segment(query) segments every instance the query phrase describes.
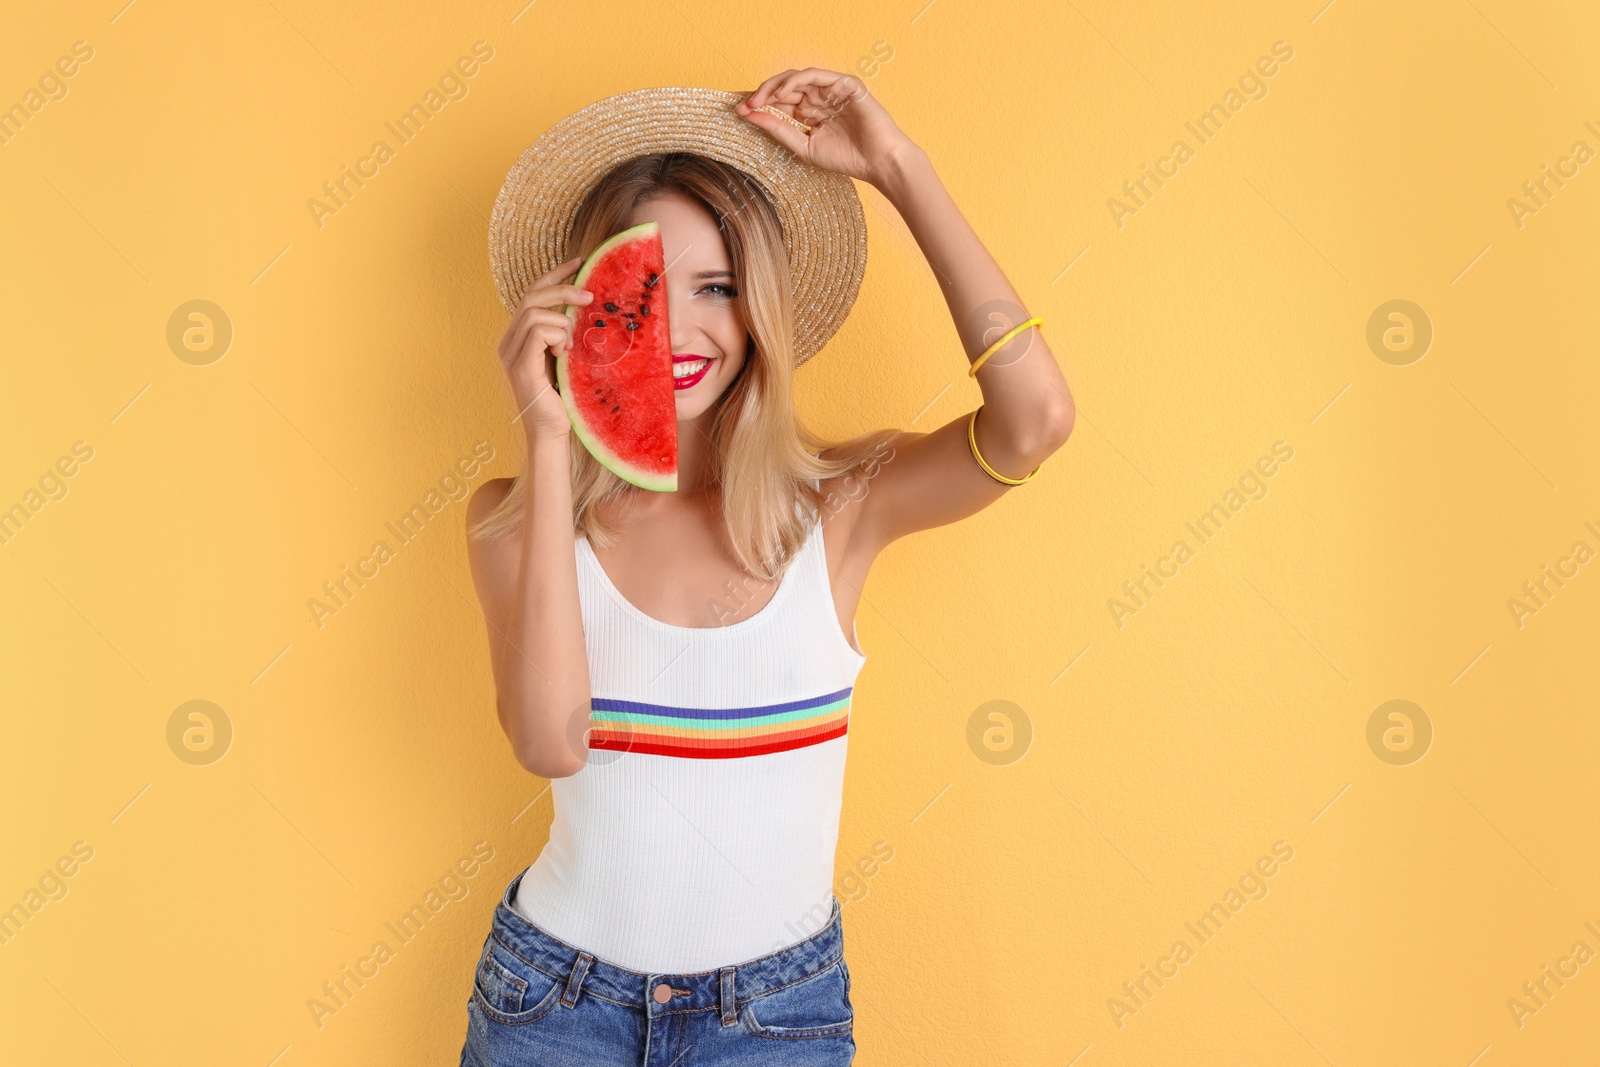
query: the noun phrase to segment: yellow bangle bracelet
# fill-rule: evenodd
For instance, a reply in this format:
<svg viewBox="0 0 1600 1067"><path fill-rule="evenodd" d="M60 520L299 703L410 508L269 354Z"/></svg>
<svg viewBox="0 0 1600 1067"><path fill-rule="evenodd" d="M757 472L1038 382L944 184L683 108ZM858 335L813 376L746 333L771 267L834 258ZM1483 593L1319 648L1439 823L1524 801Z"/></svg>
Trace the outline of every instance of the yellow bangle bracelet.
<svg viewBox="0 0 1600 1067"><path fill-rule="evenodd" d="M1042 326L1042 318L1033 317L1009 331L985 350L969 367L969 377L974 376L979 368L986 360L1014 337L1033 326Z"/></svg>
<svg viewBox="0 0 1600 1067"><path fill-rule="evenodd" d="M970 448L975 459L986 474L996 481L1009 486L1020 485L1030 480L1037 474L1040 467L1036 466L1034 470L1021 479L1013 479L1000 474L987 464L979 452L975 437L975 429L976 419L981 407L974 410L969 418L968 437Z"/></svg>

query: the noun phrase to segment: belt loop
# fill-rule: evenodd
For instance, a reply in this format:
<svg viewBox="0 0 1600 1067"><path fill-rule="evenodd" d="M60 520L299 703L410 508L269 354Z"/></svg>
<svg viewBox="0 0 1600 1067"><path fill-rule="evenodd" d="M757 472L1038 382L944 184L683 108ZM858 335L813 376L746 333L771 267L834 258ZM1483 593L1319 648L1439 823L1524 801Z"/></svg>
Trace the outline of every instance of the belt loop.
<svg viewBox="0 0 1600 1067"><path fill-rule="evenodd" d="M574 1005L578 996L583 982L587 975L594 960L593 956L585 952L580 952L569 975L562 997L562 1003L569 1008Z"/></svg>
<svg viewBox="0 0 1600 1067"><path fill-rule="evenodd" d="M722 1025L726 1027L734 1025L737 1020L735 989L734 983L736 968L731 966L720 969L720 1001Z"/></svg>

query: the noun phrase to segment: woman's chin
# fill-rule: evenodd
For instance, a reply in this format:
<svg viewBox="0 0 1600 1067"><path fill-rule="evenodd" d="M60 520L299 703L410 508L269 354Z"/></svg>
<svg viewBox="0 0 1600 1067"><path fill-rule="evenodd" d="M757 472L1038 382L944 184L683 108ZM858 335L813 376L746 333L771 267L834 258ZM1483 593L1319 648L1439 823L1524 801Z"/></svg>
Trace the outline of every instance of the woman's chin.
<svg viewBox="0 0 1600 1067"><path fill-rule="evenodd" d="M703 382L690 389L680 391L675 399L677 420L681 423L691 421L703 414L711 407L715 398L711 392L704 387L708 383Z"/></svg>

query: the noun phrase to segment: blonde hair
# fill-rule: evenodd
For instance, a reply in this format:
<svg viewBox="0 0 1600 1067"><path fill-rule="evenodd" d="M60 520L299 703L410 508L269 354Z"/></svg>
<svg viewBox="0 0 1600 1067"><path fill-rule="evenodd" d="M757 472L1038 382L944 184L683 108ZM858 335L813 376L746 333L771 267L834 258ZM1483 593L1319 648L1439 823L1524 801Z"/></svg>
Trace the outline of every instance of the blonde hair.
<svg viewBox="0 0 1600 1067"><path fill-rule="evenodd" d="M881 430L841 442L827 442L811 433L798 416L793 403L793 311L788 263L779 216L757 182L735 167L693 153L673 152L638 157L612 168L587 195L576 214L566 256L584 256L623 228L635 205L663 192L678 192L700 203L716 218L728 250L749 341L743 370L719 399L711 422L708 483L719 487L727 533L742 569L763 581L776 581L804 542L826 499L810 482L833 478L880 459L898 430ZM575 440L570 451L574 528L602 549L616 543L621 531L601 516L602 507L636 489L604 467ZM527 476L526 460L503 501L468 532L475 539L496 538L521 527ZM832 449L836 455L825 460L819 453Z"/></svg>

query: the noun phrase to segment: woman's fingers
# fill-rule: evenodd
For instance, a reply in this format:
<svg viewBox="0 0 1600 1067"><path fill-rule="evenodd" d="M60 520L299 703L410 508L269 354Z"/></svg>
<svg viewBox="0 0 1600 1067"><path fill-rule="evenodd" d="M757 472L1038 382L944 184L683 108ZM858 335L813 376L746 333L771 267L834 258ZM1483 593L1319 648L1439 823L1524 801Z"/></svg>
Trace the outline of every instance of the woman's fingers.
<svg viewBox="0 0 1600 1067"><path fill-rule="evenodd" d="M772 101L787 104L797 104L803 100L808 89L815 90L824 99L827 93L842 80L850 78L849 75L818 68L807 68L800 71L793 71L782 77L771 93Z"/></svg>
<svg viewBox="0 0 1600 1067"><path fill-rule="evenodd" d="M749 109L759 107L769 102L768 95L776 85L788 76L796 73L792 68L773 76L764 81L744 102Z"/></svg>
<svg viewBox="0 0 1600 1067"><path fill-rule="evenodd" d="M757 126L784 147L803 160L808 158L808 133L769 113L761 111L751 111L744 116L745 120Z"/></svg>
<svg viewBox="0 0 1600 1067"><path fill-rule="evenodd" d="M865 94L865 86L853 75L817 68L788 71L769 79L741 105L741 112L790 148L799 151L797 139L777 133L781 121L769 123L758 117L761 113L753 109L766 105L774 107L808 125L815 126L825 122L841 112L845 107Z"/></svg>
<svg viewBox="0 0 1600 1067"><path fill-rule="evenodd" d="M586 304L593 300L594 294L590 291L575 285L567 284L553 286L547 291L554 303L564 303L578 305Z"/></svg>
<svg viewBox="0 0 1600 1067"><path fill-rule="evenodd" d="M571 324L564 315L544 309L525 309L505 332L500 345L500 359L508 365L528 346L530 335L539 326L566 331Z"/></svg>
<svg viewBox="0 0 1600 1067"><path fill-rule="evenodd" d="M528 287L519 303L519 309L533 303L548 302L542 295L536 299L536 294L546 294L553 289L564 291L584 292L576 287L557 285L561 281L574 275L581 265L582 261L580 257L574 257L534 280Z"/></svg>
<svg viewBox="0 0 1600 1067"><path fill-rule="evenodd" d="M542 308L529 308L524 311L507 336L506 354L513 357L527 349L536 334L547 339L541 343L554 345L558 342L570 346L572 322L565 314Z"/></svg>
<svg viewBox="0 0 1600 1067"><path fill-rule="evenodd" d="M530 285L530 289L536 288L551 284L559 280L570 276L581 264L581 257L575 257L557 266L550 271L538 278Z"/></svg>
<svg viewBox="0 0 1600 1067"><path fill-rule="evenodd" d="M546 359L547 355L558 352L566 339L565 334L557 328L538 324L529 332L527 346L517 349L507 369L514 376L520 373L552 378L551 369Z"/></svg>
<svg viewBox="0 0 1600 1067"><path fill-rule="evenodd" d="M818 148L816 133L853 104L869 97L864 84L852 75L816 67L797 71L789 71L770 79L745 102L755 107L742 106L739 113L801 159L829 168L855 173L840 161L838 148L819 159L814 153ZM754 109L763 106L779 111L812 129L805 130L769 113ZM852 142L861 135L859 130L845 129L839 143ZM856 145L856 155L862 154L862 146Z"/></svg>
<svg viewBox="0 0 1600 1067"><path fill-rule="evenodd" d="M533 307L550 307L560 304L586 305L594 298L592 292L571 284L552 284L544 286L535 286L530 289L519 306L519 312Z"/></svg>
<svg viewBox="0 0 1600 1067"><path fill-rule="evenodd" d="M792 105L798 101L797 86L807 84L809 79L819 72L817 68L807 68L803 70L791 70L768 80L773 84L757 105L770 103Z"/></svg>
<svg viewBox="0 0 1600 1067"><path fill-rule="evenodd" d="M529 332L539 323L538 314L547 309L532 307L526 307L519 310L516 317L508 327L503 337L501 345L501 354L503 359L513 358L522 350Z"/></svg>
<svg viewBox="0 0 1600 1067"><path fill-rule="evenodd" d="M839 75L830 81L809 83L799 90L800 98L795 107L797 115L809 124L815 124L827 120L865 93L865 87L852 75Z"/></svg>
<svg viewBox="0 0 1600 1067"><path fill-rule="evenodd" d="M530 337L531 344L526 349L529 358L537 358L549 352L555 352L570 342L570 332L560 327L541 324L534 327Z"/></svg>

